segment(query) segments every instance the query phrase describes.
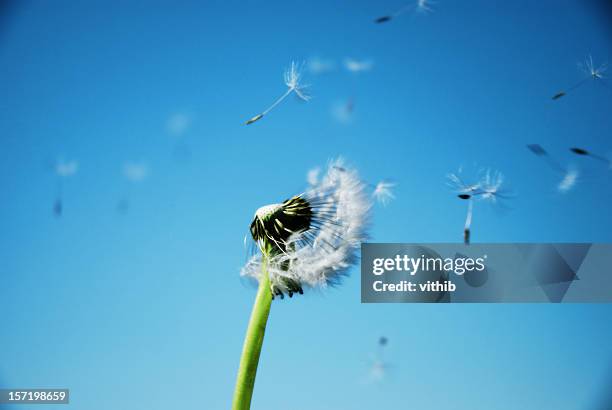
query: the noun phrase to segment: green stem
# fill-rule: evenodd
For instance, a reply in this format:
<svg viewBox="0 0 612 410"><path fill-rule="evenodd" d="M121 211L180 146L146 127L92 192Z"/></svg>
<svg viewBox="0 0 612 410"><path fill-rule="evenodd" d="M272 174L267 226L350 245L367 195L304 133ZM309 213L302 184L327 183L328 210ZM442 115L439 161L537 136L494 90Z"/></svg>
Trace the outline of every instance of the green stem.
<svg viewBox="0 0 612 410"><path fill-rule="evenodd" d="M262 273L256 298L253 307L243 347L233 399L232 410L249 410L256 376L259 359L265 332L266 325L270 310L272 298L272 294L270 288L270 281L267 266L267 257L263 254Z"/></svg>

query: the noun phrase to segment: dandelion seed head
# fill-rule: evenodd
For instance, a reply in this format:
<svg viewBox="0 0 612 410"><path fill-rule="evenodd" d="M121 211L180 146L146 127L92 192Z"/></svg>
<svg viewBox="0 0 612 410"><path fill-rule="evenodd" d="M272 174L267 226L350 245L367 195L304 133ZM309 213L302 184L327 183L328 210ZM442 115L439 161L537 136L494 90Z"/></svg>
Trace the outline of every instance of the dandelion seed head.
<svg viewBox="0 0 612 410"><path fill-rule="evenodd" d="M273 295L302 293L302 286L321 287L338 284L341 278L356 260L356 252L361 242L366 239L366 227L368 223L371 204L365 189L365 185L360 179L356 170L346 167L341 160L334 160L328 166L326 174L306 191L287 200L280 204L269 205L258 210L251 226L251 234L262 252L267 252L269 274ZM259 279L261 275L262 255L258 254L252 257L242 269L241 275Z"/></svg>
<svg viewBox="0 0 612 410"><path fill-rule="evenodd" d="M576 184L578 179L579 173L577 169L569 169L561 181L558 185L558 191L562 193L566 193L570 191Z"/></svg>
<svg viewBox="0 0 612 410"><path fill-rule="evenodd" d="M79 165L76 160L66 161L59 159L55 165L55 171L58 176L62 177L66 177L71 176L77 173Z"/></svg>
<svg viewBox="0 0 612 410"><path fill-rule="evenodd" d="M279 210L282 206L282 204L270 204L272 205L268 205L260 207L255 213L255 217L261 219L273 214Z"/></svg>
<svg viewBox="0 0 612 410"><path fill-rule="evenodd" d="M386 181L380 181L375 187L372 196L385 207L391 200L395 199L395 196L391 189L395 186L395 183L390 182Z"/></svg>

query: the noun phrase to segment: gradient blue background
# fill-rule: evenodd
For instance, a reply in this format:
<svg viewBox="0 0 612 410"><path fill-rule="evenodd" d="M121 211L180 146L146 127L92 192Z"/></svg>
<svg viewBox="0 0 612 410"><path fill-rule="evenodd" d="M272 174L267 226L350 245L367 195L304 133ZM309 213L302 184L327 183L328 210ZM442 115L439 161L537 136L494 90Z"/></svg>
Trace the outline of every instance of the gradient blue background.
<svg viewBox="0 0 612 410"><path fill-rule="evenodd" d="M439 1L432 15L403 16L385 25L373 25L372 19L401 7L403 2L143 2L73 1L21 2L5 10L0 31L0 250L0 385L6 387L69 387L74 409L224 409L230 404L242 341L255 291L238 276L246 256L242 242L254 210L303 190L307 170L341 154L370 182L390 177L397 182L395 202L375 209L371 240L386 242L460 242L466 207L445 186L445 175L463 165L493 166L503 172L516 195L504 213L476 205L472 239L477 242L612 241L612 174L599 164L571 156L566 148L576 145L604 153L612 149L610 138L612 91L592 83L555 102L550 96L582 78L575 65L591 52L597 63L610 58L609 32L600 10L587 1ZM254 409L587 409L593 406L608 382L612 353L609 305L361 305L357 267L342 287L273 303L253 400ZM356 74L340 69L326 74L305 74L315 98L305 105L290 98L261 121L246 128L243 123L283 93L282 72L290 62L314 57L341 61L347 57L373 60L371 72ZM524 147L538 141L563 163L572 161L596 177L582 181L567 195L555 191L559 178ZM65 213L59 220L51 214L56 182L46 163L61 156L79 161L80 170L64 184ZM367 383L369 367L380 335L389 337L389 376L381 383ZM121 175L121 165L128 160L146 161L152 173L145 182L130 185ZM332 105L353 96L356 112L351 124L339 124L330 113ZM193 121L179 141L167 133L166 122L174 113L188 113ZM116 202L129 190L130 208L126 216L116 213ZM191 155L175 155L178 142L188 147Z"/></svg>

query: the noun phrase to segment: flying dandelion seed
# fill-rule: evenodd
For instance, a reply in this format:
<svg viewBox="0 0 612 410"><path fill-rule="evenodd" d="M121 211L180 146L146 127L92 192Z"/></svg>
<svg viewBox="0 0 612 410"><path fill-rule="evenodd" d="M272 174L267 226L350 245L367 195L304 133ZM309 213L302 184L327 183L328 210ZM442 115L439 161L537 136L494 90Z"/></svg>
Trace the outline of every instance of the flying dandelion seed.
<svg viewBox="0 0 612 410"><path fill-rule="evenodd" d="M389 15L385 15L378 18L373 21L378 24L385 23L390 21L394 18L398 17L403 14L411 12L415 12L423 14L427 14L434 11L432 5L436 3L431 0L416 0L416 2L408 4L399 9L395 12Z"/></svg>
<svg viewBox="0 0 612 410"><path fill-rule="evenodd" d="M311 97L307 92L308 85L304 85L300 84L301 76L301 67L293 61L290 67L284 74L284 81L287 87L287 91L281 96L270 106L267 109L253 117L246 122L246 125L252 124L265 116L288 96L293 93L299 98L304 101L309 101Z"/></svg>
<svg viewBox="0 0 612 410"><path fill-rule="evenodd" d="M53 166L53 170L57 177L56 199L54 201L52 209L53 215L57 218L62 217L64 208L63 193L63 179L74 175L77 173L79 166L78 162L74 160L70 161L64 161L63 159L59 159Z"/></svg>
<svg viewBox="0 0 612 410"><path fill-rule="evenodd" d="M305 288L324 287L338 284L347 271L356 261L356 253L361 243L367 236L365 230L368 223L371 204L365 191L366 185L360 179L356 170L349 168L340 159L330 163L324 176L313 186L309 186L305 192L278 203L265 206L258 209L250 226L250 233L260 252L248 260L240 275L254 278L259 281L259 287L248 328L240 363L233 403L233 409L249 409L258 362L267 321L273 297L303 293Z"/></svg>
<svg viewBox="0 0 612 410"><path fill-rule="evenodd" d="M489 169L481 169L480 176L476 182L466 182L460 177L461 169L456 173L447 174L447 183L451 189L457 194L457 197L468 202L468 206L463 233L463 238L466 245L470 245L471 233L471 228L473 216L474 201L478 200L487 201L495 205L501 199L506 199L510 198L510 193L502 189L504 178L500 172Z"/></svg>
<svg viewBox="0 0 612 410"><path fill-rule="evenodd" d="M612 167L612 161L608 158L602 155L596 154L581 148L575 147L571 148L570 147L570 151L577 155L589 157L598 161L601 162L605 163L608 167Z"/></svg>
<svg viewBox="0 0 612 410"><path fill-rule="evenodd" d="M579 171L573 167L569 167L563 166L556 160L539 144L530 144L526 147L537 156L543 159L554 172L561 175L562 179L557 185L557 191L561 193L566 193L573 189L578 181Z"/></svg>
<svg viewBox="0 0 612 410"><path fill-rule="evenodd" d="M608 87L608 85L604 78L606 78L604 74L607 69L607 63L603 63L601 66L596 66L593 61L592 56L589 55L586 59L584 63L579 64L579 68L582 70L586 77L575 84L565 90L561 90L552 97L553 100L557 100L565 96L570 92L580 87L585 84L589 81L592 80L605 86Z"/></svg>
<svg viewBox="0 0 612 410"><path fill-rule="evenodd" d="M373 62L367 60L361 61L354 59L348 58L344 60L344 65L347 70L354 73L366 72L371 70L373 66Z"/></svg>
<svg viewBox="0 0 612 410"><path fill-rule="evenodd" d="M127 161L129 162L124 163L121 170L124 178L131 183L136 184L143 182L149 177L150 170L147 164L142 162ZM116 211L121 214L126 214L130 208L130 194L125 193L117 203L116 207ZM128 191L131 189L128 186Z"/></svg>
<svg viewBox="0 0 612 410"><path fill-rule="evenodd" d="M391 200L395 199L395 196L391 189L397 184L391 182L385 181L381 181L376 185L372 194L373 198L378 202L380 202L383 206L387 206Z"/></svg>
<svg viewBox="0 0 612 410"><path fill-rule="evenodd" d="M369 368L369 374L368 374L370 382L380 382L386 378L388 372L389 366L385 359L385 351L387 347L388 343L388 339L383 336L378 339L378 341L376 353L371 360Z"/></svg>

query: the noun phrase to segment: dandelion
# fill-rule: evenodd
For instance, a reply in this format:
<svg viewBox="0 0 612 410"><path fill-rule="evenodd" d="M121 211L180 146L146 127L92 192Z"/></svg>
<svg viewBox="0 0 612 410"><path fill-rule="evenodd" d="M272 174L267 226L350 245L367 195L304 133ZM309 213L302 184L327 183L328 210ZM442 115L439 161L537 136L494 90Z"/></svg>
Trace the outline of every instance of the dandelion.
<svg viewBox="0 0 612 410"><path fill-rule="evenodd" d="M557 93L552 97L553 100L557 100L567 95L571 91L578 88L583 85L590 80L592 80L604 85L607 86L605 79L606 78L604 74L607 69L607 62L599 66L595 66L591 54L586 59L584 63L579 64L579 68L582 70L585 75L585 77L577 83L568 88Z"/></svg>
<svg viewBox="0 0 612 410"><path fill-rule="evenodd" d="M366 236L365 230L371 205L365 191L365 185L360 179L356 171L345 166L340 160L330 162L326 173L315 185L311 186L303 193L292 197L282 202L262 207L257 210L250 226L250 233L259 250L258 254L250 258L241 271L241 275L258 279L259 286L245 341L240 364L232 409L249 409L256 372L267 320L272 300L277 296L283 298L286 293L290 298L295 294L302 294L305 289L337 285L356 260L356 251Z"/></svg>
<svg viewBox="0 0 612 410"><path fill-rule="evenodd" d="M395 196L391 189L397 184L391 182L385 181L380 181L374 188L372 195L375 200L379 202L385 207L391 200L395 199Z"/></svg>
<svg viewBox="0 0 612 410"><path fill-rule="evenodd" d="M300 84L301 76L301 67L293 61L290 67L284 74L284 81L287 87L287 91L265 110L261 113L253 117L246 122L247 125L254 123L262 118L279 104L288 96L293 92L299 98L304 101L309 101L311 97L306 90L309 86Z"/></svg>
<svg viewBox="0 0 612 410"><path fill-rule="evenodd" d="M530 144L526 147L537 156L543 159L554 172L561 175L562 179L557 185L557 191L561 193L566 193L573 189L578 180L579 173L577 169L573 167L567 167L562 165L556 160L539 144Z"/></svg>
<svg viewBox="0 0 612 410"><path fill-rule="evenodd" d="M378 24L388 22L394 18L406 13L410 12L414 12L423 14L427 14L434 11L432 5L436 3L431 0L416 0L416 2L407 4L395 12L389 15L381 16L373 21Z"/></svg>
<svg viewBox="0 0 612 410"><path fill-rule="evenodd" d="M77 173L79 166L78 162L76 160L66 161L60 159L54 164L53 168L55 175L59 178L57 179L56 198L53 204L52 210L54 215L58 218L62 216L64 207L63 204L63 179L74 175Z"/></svg>
<svg viewBox="0 0 612 410"><path fill-rule="evenodd" d="M478 180L474 182L465 182L460 176L462 169L457 172L447 175L448 186L456 193L458 198L468 202L468 207L464 227L463 236L465 245L470 245L472 219L473 215L474 202L478 200L487 201L494 204L500 199L506 199L510 197L509 193L502 189L504 178L500 172L489 169L484 169L480 171L480 176Z"/></svg>

